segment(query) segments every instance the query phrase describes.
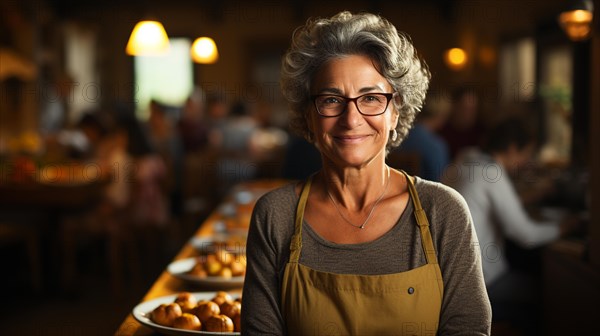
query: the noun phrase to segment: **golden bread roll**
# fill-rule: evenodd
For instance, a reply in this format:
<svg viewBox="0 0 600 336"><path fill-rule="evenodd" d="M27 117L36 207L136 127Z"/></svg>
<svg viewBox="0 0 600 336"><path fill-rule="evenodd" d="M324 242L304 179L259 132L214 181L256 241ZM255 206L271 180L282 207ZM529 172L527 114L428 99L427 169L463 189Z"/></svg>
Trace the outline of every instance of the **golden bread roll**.
<svg viewBox="0 0 600 336"><path fill-rule="evenodd" d="M197 262L194 266L188 273L201 278L205 278L208 275L204 267L204 264L200 262Z"/></svg>
<svg viewBox="0 0 600 336"><path fill-rule="evenodd" d="M217 276L223 267L223 266L216 258L207 258L206 262L204 264L204 268L209 276ZM214 256L213 255L209 255L208 257Z"/></svg>
<svg viewBox="0 0 600 336"><path fill-rule="evenodd" d="M151 320L156 323L160 325L167 326L172 326L175 319L182 315L182 309L178 304L174 303L168 304L162 304L153 310L150 316Z"/></svg>
<svg viewBox="0 0 600 336"><path fill-rule="evenodd" d="M236 301L225 301L224 303L220 305L220 310L221 314L225 315L233 319L235 316L241 312L241 303Z"/></svg>
<svg viewBox="0 0 600 336"><path fill-rule="evenodd" d="M232 276L243 276L245 273L246 269L244 265L242 263L238 262L234 262L230 264L229 266L230 270L231 268Z"/></svg>
<svg viewBox="0 0 600 336"><path fill-rule="evenodd" d="M220 310L219 305L212 301L205 301L198 304L198 305L190 312L198 317L202 324L205 324L206 322L211 316L220 314Z"/></svg>
<svg viewBox="0 0 600 336"><path fill-rule="evenodd" d="M188 313L183 313L182 315L178 317L174 320L173 325L174 328L190 330L201 330L201 323L198 317L195 315Z"/></svg>
<svg viewBox="0 0 600 336"><path fill-rule="evenodd" d="M215 297L210 300L218 304L219 305L223 304L226 301L231 301L233 300L231 296L226 292L222 291L220 291L215 294Z"/></svg>
<svg viewBox="0 0 600 336"><path fill-rule="evenodd" d="M224 278L227 279L231 279L232 277L232 270L228 267L224 267L220 270L219 275L219 276Z"/></svg>
<svg viewBox="0 0 600 336"><path fill-rule="evenodd" d="M235 261L236 257L235 255L223 249L217 252L216 255L217 260L224 266L227 266L231 264L231 263Z"/></svg>
<svg viewBox="0 0 600 336"><path fill-rule="evenodd" d="M212 315L203 325L205 331L214 332L233 332L234 328L233 321L228 317L224 315Z"/></svg>
<svg viewBox="0 0 600 336"><path fill-rule="evenodd" d="M196 299L191 293L187 292L183 292L178 294L174 302L178 304L182 308L182 312L187 313L188 313L197 305L197 301Z"/></svg>

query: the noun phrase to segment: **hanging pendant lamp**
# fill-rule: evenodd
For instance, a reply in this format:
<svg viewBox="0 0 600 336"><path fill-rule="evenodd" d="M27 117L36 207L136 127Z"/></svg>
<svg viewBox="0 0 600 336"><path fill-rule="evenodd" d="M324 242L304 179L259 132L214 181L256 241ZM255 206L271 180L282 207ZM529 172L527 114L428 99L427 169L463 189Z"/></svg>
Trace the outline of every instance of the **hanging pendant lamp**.
<svg viewBox="0 0 600 336"><path fill-rule="evenodd" d="M591 25L593 18L593 2L590 0L571 0L569 7L560 14L558 20L560 25L567 35L572 41L582 41L590 37L591 33Z"/></svg>
<svg viewBox="0 0 600 336"><path fill-rule="evenodd" d="M218 59L219 55L218 50L216 44L212 38L208 37L200 37L193 42L191 49L191 55L194 62L202 64L210 64L215 63Z"/></svg>
<svg viewBox="0 0 600 336"><path fill-rule="evenodd" d="M157 56L166 54L169 50L169 39L163 25L157 21L144 20L137 23L132 32L126 47L126 54L134 56Z"/></svg>

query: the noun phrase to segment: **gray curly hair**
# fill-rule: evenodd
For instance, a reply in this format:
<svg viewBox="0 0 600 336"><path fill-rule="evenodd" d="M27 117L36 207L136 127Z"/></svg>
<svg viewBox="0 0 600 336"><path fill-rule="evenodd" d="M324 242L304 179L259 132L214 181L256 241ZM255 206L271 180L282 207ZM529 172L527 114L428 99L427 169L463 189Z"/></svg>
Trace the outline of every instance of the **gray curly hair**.
<svg viewBox="0 0 600 336"><path fill-rule="evenodd" d="M293 34L291 46L283 58L281 73L281 86L284 97L288 100L291 110L290 129L312 143L313 138L308 127L307 114L311 100L311 84L315 73L321 65L332 59L350 55L365 55L374 61L380 72L400 95L400 101L393 100L395 108L399 114L396 130L399 135L395 141L388 140L387 149L398 146L406 136L412 125L416 115L422 107L429 84L430 73L426 64L419 57L408 36L399 31L387 20L379 16L368 13L353 14L345 10L328 19L308 20L306 24L298 28Z"/></svg>

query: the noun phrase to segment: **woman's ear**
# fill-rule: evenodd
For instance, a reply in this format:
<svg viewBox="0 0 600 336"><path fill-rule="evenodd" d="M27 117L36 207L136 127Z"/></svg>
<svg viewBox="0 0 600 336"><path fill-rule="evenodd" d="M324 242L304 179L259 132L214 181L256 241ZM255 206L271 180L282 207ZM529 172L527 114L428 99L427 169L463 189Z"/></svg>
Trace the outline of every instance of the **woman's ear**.
<svg viewBox="0 0 600 336"><path fill-rule="evenodd" d="M399 119L399 113L395 107L392 114L391 127L391 129L395 129L397 127Z"/></svg>
<svg viewBox="0 0 600 336"><path fill-rule="evenodd" d="M393 96L392 107L393 105L392 112L393 110L392 117L392 129L397 127L395 126L397 126L400 113L399 108L402 104L402 98L398 92L395 92Z"/></svg>

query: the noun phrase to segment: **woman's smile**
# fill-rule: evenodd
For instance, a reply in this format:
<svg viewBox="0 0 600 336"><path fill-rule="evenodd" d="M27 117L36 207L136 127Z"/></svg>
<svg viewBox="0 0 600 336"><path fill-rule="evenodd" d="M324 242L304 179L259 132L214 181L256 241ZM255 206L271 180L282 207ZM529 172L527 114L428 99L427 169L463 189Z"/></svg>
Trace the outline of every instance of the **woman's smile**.
<svg viewBox="0 0 600 336"><path fill-rule="evenodd" d="M367 140L371 135L366 134L368 135L334 135L333 138L336 142L343 145L344 144L349 144L347 145L354 144L359 144Z"/></svg>

